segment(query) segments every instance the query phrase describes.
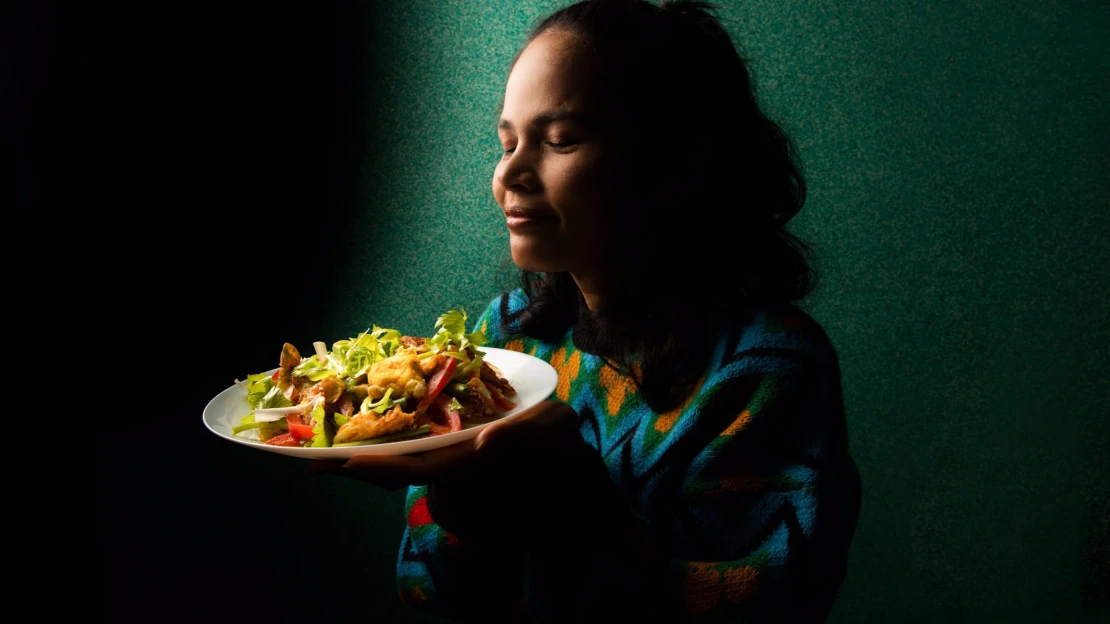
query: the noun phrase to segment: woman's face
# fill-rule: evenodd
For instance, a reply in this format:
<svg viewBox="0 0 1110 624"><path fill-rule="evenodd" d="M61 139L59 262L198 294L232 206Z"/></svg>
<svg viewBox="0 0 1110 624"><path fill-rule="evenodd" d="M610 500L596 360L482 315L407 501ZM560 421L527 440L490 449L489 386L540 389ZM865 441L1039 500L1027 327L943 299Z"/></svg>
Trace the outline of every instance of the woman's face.
<svg viewBox="0 0 1110 624"><path fill-rule="evenodd" d="M617 151L612 137L601 129L606 126L589 94L587 75L570 51L575 39L563 33L550 31L534 39L520 55L508 79L498 133L504 153L496 167L492 182L494 197L505 213L513 260L521 268L528 271L590 273L608 266L613 248L616 216L615 201L628 199L613 165Z"/></svg>

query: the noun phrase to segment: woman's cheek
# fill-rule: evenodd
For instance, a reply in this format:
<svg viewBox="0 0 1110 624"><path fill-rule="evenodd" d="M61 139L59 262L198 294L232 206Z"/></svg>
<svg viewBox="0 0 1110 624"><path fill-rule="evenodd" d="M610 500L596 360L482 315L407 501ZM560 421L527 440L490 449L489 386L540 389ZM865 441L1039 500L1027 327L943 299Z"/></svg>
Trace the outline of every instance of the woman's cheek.
<svg viewBox="0 0 1110 624"><path fill-rule="evenodd" d="M576 221L582 222L599 221L605 216L601 213L609 208L607 199L612 193L610 187L613 181L606 173L600 161L596 158L582 158L568 166L561 174L560 194L563 200L563 205L568 207Z"/></svg>

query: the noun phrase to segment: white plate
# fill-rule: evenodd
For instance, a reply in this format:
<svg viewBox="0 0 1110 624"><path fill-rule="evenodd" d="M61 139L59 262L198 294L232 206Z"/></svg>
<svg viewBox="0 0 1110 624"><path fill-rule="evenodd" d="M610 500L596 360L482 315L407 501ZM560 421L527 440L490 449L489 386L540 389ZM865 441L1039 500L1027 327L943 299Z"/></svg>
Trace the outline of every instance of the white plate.
<svg viewBox="0 0 1110 624"><path fill-rule="evenodd" d="M216 435L234 442L258 449L296 457L324 459L341 459L359 455L403 455L423 452L450 445L473 438L490 422L474 425L453 433L373 445L325 448L285 447L264 444L256 439L231 434L231 429L252 411L246 399L246 389L238 385L233 385L212 399L204 409L203 420L206 427ZM547 362L526 354L497 348L483 348L486 360L498 368L518 393L510 399L518 405L503 415L501 419L510 419L548 398L557 386L557 373Z"/></svg>

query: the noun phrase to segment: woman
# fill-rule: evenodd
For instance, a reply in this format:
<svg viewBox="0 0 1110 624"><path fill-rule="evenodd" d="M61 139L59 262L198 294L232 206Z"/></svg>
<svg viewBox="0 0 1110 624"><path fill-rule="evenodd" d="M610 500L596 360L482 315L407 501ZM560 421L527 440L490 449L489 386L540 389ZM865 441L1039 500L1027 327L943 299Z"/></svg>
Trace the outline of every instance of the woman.
<svg viewBox="0 0 1110 624"><path fill-rule="evenodd" d="M804 187L789 140L758 108L745 66L723 28L704 3L588 0L563 9L539 23L511 67L497 131L505 152L493 174L493 195L505 213L513 259L523 271L523 287L494 301L477 323L496 346L528 352L549 361L560 373L555 398L513 421L491 424L473 441L414 457L358 457L345 464L345 473L388 488L410 485L398 572L400 595L414 606L465 621L824 621L839 586L859 504L859 478L848 452L836 354L818 324L791 304L808 293L814 281L806 248L782 228L804 202Z"/></svg>

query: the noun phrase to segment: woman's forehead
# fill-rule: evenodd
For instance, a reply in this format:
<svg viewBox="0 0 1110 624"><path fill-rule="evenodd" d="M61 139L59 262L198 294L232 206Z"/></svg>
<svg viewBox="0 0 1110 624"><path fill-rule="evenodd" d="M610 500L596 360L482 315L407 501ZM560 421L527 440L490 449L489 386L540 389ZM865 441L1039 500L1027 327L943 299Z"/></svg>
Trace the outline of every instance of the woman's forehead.
<svg viewBox="0 0 1110 624"><path fill-rule="evenodd" d="M590 104L588 96L589 78L581 60L574 50L575 40L572 36L559 32L548 32L534 39L523 51L513 68L506 85L504 104L501 117L514 125L526 124L539 115L553 111L567 111L583 116L588 116Z"/></svg>

